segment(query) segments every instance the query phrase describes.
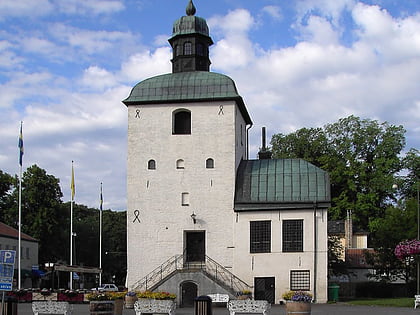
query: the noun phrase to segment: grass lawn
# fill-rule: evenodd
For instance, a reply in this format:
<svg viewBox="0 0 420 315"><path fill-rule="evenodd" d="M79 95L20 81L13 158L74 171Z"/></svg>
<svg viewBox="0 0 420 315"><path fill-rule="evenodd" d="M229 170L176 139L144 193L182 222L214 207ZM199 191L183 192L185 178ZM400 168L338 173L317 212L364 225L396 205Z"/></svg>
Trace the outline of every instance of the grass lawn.
<svg viewBox="0 0 420 315"><path fill-rule="evenodd" d="M354 305L361 305L380 306L401 307L414 307L414 297L410 298L400 298L378 299L364 299L348 301L347 303Z"/></svg>

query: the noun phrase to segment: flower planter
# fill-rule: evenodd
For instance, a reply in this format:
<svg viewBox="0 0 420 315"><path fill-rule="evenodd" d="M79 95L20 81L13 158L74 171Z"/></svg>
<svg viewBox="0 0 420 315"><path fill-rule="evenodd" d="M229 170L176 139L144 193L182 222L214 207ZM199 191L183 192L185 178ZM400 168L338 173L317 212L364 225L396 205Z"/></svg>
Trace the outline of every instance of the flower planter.
<svg viewBox="0 0 420 315"><path fill-rule="evenodd" d="M295 301L286 301L286 314L289 315L297 314L306 315L310 315L311 313L311 303L307 302Z"/></svg>
<svg viewBox="0 0 420 315"><path fill-rule="evenodd" d="M130 296L126 295L125 298L125 308L128 309L132 309L134 308L134 304L138 299L136 295L132 296Z"/></svg>
<svg viewBox="0 0 420 315"><path fill-rule="evenodd" d="M114 301L90 301L89 307L90 315L114 315L114 307L115 309Z"/></svg>
<svg viewBox="0 0 420 315"><path fill-rule="evenodd" d="M136 302L134 307L136 311L137 314L137 312L144 313L155 313L160 314L164 313L171 314L174 312L175 308L175 301L171 299L172 300L145 299L141 298Z"/></svg>

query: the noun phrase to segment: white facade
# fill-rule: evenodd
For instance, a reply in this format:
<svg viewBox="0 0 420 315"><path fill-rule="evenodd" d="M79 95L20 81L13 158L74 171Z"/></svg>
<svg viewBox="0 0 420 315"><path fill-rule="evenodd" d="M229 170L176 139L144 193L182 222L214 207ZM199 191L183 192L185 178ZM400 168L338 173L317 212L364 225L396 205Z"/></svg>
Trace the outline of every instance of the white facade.
<svg viewBox="0 0 420 315"><path fill-rule="evenodd" d="M186 247L186 232L191 231L203 231L205 235L205 254L226 267L233 267L233 226L235 216L233 210L236 170L240 160L246 158L246 139L245 122L234 101L213 103L209 102L178 104L128 106L128 219L128 287L132 286L140 279L174 255L182 254ZM191 111L191 134L172 134L173 122L173 113L180 109ZM214 160L214 168L206 168L206 161L209 157ZM148 169L149 160L155 160L156 169ZM183 160L184 168L177 168L178 160ZM192 212L196 215L196 225L191 218ZM187 194L186 199L182 205L182 194Z"/></svg>
<svg viewBox="0 0 420 315"><path fill-rule="evenodd" d="M315 214L313 209L297 210L266 211L256 212L242 212L238 214L235 226L235 256L234 271L238 277L250 284L255 285L255 278L273 278L275 291L274 302L279 303L282 299L282 293L291 290L291 271L308 271L309 277L309 291L314 294L317 302L323 303L327 301L327 211L323 209L317 209ZM250 253L250 221L271 221L271 248L269 253ZM303 252L283 252L282 239L282 224L284 220L303 220ZM314 213L316 216L316 228L314 225Z"/></svg>

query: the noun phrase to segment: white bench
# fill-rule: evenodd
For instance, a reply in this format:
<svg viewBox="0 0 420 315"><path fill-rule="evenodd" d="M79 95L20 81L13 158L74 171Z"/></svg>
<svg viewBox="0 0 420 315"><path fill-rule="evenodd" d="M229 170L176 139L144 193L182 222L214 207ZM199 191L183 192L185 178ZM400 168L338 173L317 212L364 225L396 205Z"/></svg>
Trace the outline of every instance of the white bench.
<svg viewBox="0 0 420 315"><path fill-rule="evenodd" d="M144 299L140 299L134 303L134 308L136 315L141 315L142 313L163 314L175 315L175 307L176 309L175 302L172 300L164 300Z"/></svg>
<svg viewBox="0 0 420 315"><path fill-rule="evenodd" d="M215 294L208 294L207 296L211 298L212 299L212 303L228 303L229 301L229 295L227 294L223 294L217 293Z"/></svg>
<svg viewBox="0 0 420 315"><path fill-rule="evenodd" d="M34 315L43 314L56 314L71 315L72 313L72 309L69 303L64 301L33 301L32 304L32 310L34 314Z"/></svg>
<svg viewBox="0 0 420 315"><path fill-rule="evenodd" d="M261 313L264 315L268 315L272 305L265 300L230 300L228 303L228 309L230 313L230 315L235 315L235 313Z"/></svg>
<svg viewBox="0 0 420 315"><path fill-rule="evenodd" d="M420 295L415 295L414 308L415 310L419 305L420 307Z"/></svg>

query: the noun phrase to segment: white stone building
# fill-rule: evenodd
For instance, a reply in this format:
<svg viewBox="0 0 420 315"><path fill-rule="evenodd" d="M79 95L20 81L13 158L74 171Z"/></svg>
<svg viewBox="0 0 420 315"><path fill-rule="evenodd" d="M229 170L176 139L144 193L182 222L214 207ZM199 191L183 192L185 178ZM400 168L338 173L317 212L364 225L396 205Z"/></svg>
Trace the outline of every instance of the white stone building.
<svg viewBox="0 0 420 315"><path fill-rule="evenodd" d="M127 285L132 290L165 290L177 294L179 305L190 305L196 296L213 293L228 293L233 297L240 290L251 290L256 299L266 299L273 303L280 302L282 293L290 289L310 290L319 303L327 300L327 210L330 200L329 179L325 172L302 160L272 160L267 152L260 152L261 160L248 160L248 131L253 123L233 80L224 75L210 72L209 47L212 43L205 19L195 16L195 8L191 0L186 9L187 13L173 24L173 35L169 40L173 50L173 73L151 78L138 83L124 102L128 109L128 159L127 168L128 206Z"/></svg>

